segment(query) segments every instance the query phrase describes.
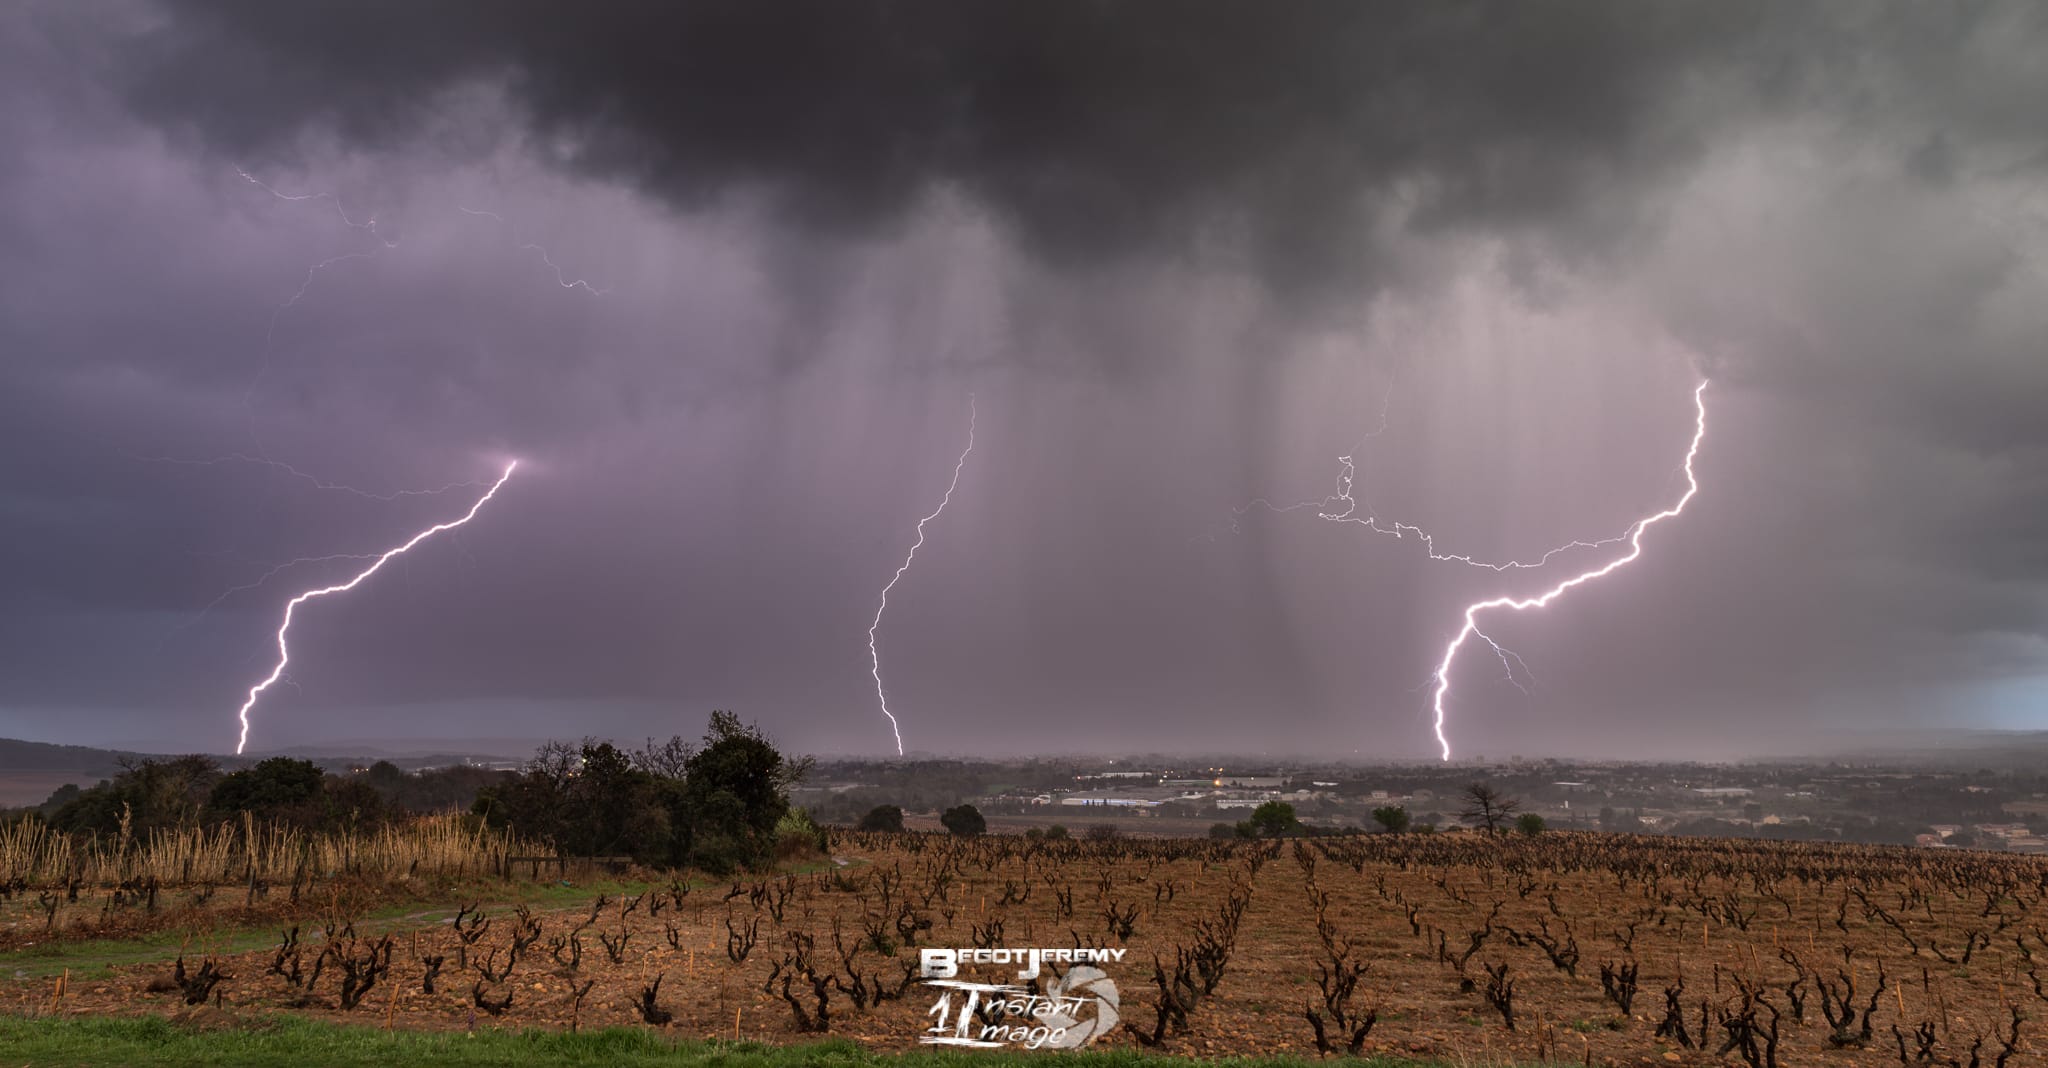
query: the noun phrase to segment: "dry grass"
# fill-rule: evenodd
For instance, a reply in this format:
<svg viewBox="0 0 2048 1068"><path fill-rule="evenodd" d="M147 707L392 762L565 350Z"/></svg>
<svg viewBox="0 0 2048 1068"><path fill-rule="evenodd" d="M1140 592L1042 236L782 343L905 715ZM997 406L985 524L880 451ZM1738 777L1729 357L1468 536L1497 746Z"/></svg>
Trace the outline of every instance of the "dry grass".
<svg viewBox="0 0 2048 1068"><path fill-rule="evenodd" d="M150 878L165 886L222 884L255 880L280 881L347 874L373 879L406 876L475 876L496 870L507 856L541 852L541 848L452 813L367 830L313 833L272 822L260 822L246 815L242 821L158 831L138 836L124 831L112 836L64 834L35 819L0 826L0 881L21 880L34 887L74 882L103 886Z"/></svg>

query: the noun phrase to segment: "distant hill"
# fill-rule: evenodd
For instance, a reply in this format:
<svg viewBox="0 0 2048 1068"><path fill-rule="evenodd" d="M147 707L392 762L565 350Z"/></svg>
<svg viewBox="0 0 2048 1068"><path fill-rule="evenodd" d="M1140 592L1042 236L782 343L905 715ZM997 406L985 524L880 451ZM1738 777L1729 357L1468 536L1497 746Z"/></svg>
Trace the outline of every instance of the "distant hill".
<svg viewBox="0 0 2048 1068"><path fill-rule="evenodd" d="M27 771L41 771L55 769L90 771L100 778L110 777L121 769L121 761L142 759L154 754L8 739L0 739L0 772Z"/></svg>
<svg viewBox="0 0 2048 1068"><path fill-rule="evenodd" d="M145 759L148 754L0 738L0 807L15 807L42 803L56 788L73 783L87 788L122 771L121 762Z"/></svg>
<svg viewBox="0 0 2048 1068"><path fill-rule="evenodd" d="M88 788L119 773L123 762L134 762L167 754L93 748L0 738L0 808L40 805L57 789L69 783ZM209 754L222 768L232 771L269 756L290 756L315 762L330 771L343 773L385 759L406 770L462 764L509 767L518 760L488 752L445 750L392 751L371 745L343 745L297 747L242 756Z"/></svg>

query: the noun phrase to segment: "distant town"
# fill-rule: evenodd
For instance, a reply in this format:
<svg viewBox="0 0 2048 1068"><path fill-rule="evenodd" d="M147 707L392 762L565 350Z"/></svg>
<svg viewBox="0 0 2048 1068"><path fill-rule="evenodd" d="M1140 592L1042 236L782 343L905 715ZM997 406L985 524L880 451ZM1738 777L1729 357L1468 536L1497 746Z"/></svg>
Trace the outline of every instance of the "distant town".
<svg viewBox="0 0 2048 1068"><path fill-rule="evenodd" d="M1043 759L1005 762L820 762L795 798L825 822L852 822L874 804L897 804L907 813L929 813L970 802L989 819L991 830L1025 830L1057 824L1074 833L1105 823L1124 833L1167 835L1214 833L1268 802L1283 801L1311 828L1383 830L1375 814L1396 808L1410 831L1447 831L1466 826L1466 787L1484 782L1542 819L1546 828L1649 834L1853 842L2048 854L2048 773L2023 768L1931 769L1873 763L1741 764L1577 763L1553 760L1451 765L1189 764L1141 759L1109 761Z"/></svg>
<svg viewBox="0 0 2048 1068"><path fill-rule="evenodd" d="M2048 855L2048 739L2026 735L1994 748L1819 760L1715 764L1512 759L1495 762L1375 764L1157 756L1106 758L1074 756L976 760L930 756L883 760L817 759L791 797L821 822L851 826L879 805L898 806L909 826L939 829L939 814L958 805L974 805L995 832L1061 829L1161 836L1223 834L1268 802L1285 802L1304 826L1322 831L1382 831L1390 818L1410 832L1450 831L1469 826L1467 788L1484 783L1553 830L1866 843ZM369 781L416 808L466 807L483 787L509 778L529 761L505 754L434 753L358 755L329 751L303 754L332 775ZM0 739L0 811L55 811L82 791L151 756ZM216 758L225 771L254 764L253 756Z"/></svg>

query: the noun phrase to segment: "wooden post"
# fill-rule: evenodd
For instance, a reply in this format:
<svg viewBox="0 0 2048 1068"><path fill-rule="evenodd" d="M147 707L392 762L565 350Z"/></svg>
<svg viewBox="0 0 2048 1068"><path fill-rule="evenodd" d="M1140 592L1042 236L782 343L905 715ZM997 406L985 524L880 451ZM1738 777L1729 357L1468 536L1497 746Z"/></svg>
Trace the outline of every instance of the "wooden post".
<svg viewBox="0 0 2048 1068"><path fill-rule="evenodd" d="M738 1043L740 1036L741 1008L736 1007L734 1021L733 1042Z"/></svg>

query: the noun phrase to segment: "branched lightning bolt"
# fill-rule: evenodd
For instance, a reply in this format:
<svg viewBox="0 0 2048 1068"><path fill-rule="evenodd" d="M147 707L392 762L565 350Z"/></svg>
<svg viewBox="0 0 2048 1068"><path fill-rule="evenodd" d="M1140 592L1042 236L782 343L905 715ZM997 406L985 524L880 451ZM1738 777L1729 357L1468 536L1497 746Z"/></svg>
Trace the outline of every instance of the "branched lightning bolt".
<svg viewBox="0 0 2048 1068"><path fill-rule="evenodd" d="M382 236L376 234L376 220L373 216L359 223L350 217L338 196L330 193L286 194L250 174L240 166L235 167L237 174L246 181L268 192L278 199L293 202L325 199L332 203L338 216L345 225L351 228L366 230L383 241ZM395 243L386 241L386 247L395 247Z"/></svg>
<svg viewBox="0 0 2048 1068"><path fill-rule="evenodd" d="M282 621L276 633L278 660L268 675L249 689L247 698L239 710L240 734L235 753L242 753L246 745L249 727L249 713L263 692L280 680L289 661L287 634L298 606L312 599L351 590L375 573L388 561L406 552L433 535L467 524L510 478L519 463L515 460L508 463L501 475L461 518L427 527L403 543L376 556L369 566L344 583L308 590L287 601Z"/></svg>
<svg viewBox="0 0 2048 1068"><path fill-rule="evenodd" d="M520 250L538 252L542 263L552 271L558 284L563 289L580 288L593 295L603 296L606 290L593 287L584 279L568 279L561 267L554 262L545 248L537 243L526 242L518 245ZM488 217L508 226L507 220L496 212L472 209L458 205L458 210L472 216ZM513 240L518 241L515 229Z"/></svg>
<svg viewBox="0 0 2048 1068"><path fill-rule="evenodd" d="M244 393L243 401L246 431L253 447L264 463L269 461L256 427L254 398L257 391L270 370L276 329L283 315L298 304L308 293L322 271L348 260L373 258L378 249L342 253L311 264L297 289L285 300L271 311L265 332L257 370ZM325 200L331 203L337 215L347 228L367 231L386 251L398 247L398 242L386 238L377 231L377 221L373 215L359 222L350 216L338 195L324 192L288 195L237 166L234 171L244 180L282 201L297 202Z"/></svg>
<svg viewBox="0 0 2048 1068"><path fill-rule="evenodd" d="M1573 549L1594 549L1624 541L1626 534L1595 541L1574 540L1555 547L1531 561L1510 560L1496 563L1476 559L1468 555L1437 552L1434 536L1416 525L1395 521L1383 526L1376 516L1358 516L1353 491L1355 468L1354 456L1338 457L1342 470L1339 493L1319 503L1326 509L1318 513L1318 518L1334 522L1359 524L1376 533L1401 538L1412 534L1422 542L1430 560L1454 562L1497 571L1543 567L1554 556ZM1341 502L1345 506L1341 512L1328 510L1330 506ZM1276 510L1291 510L1309 503L1304 504Z"/></svg>
<svg viewBox="0 0 2048 1068"><path fill-rule="evenodd" d="M1255 507L1274 513L1287 513L1308 509L1317 509L1317 517L1326 521L1359 525L1377 534L1405 538L1411 535L1421 541L1429 558L1436 561L1453 562L1496 571L1540 568L1559 554L1575 549L1596 549L1625 540L1627 533L1595 541L1575 540L1554 547L1532 560L1485 561L1465 554L1439 552L1433 534L1416 525L1398 521L1383 522L1374 514L1359 515L1360 504L1354 496L1357 448L1387 430L1391 390L1384 397L1377 427L1364 435L1352 452L1336 457L1340 468L1338 492L1328 496L1278 505L1265 498L1257 498L1233 510L1232 533L1238 531L1238 521Z"/></svg>
<svg viewBox="0 0 2048 1068"><path fill-rule="evenodd" d="M333 562L339 560L374 560L378 554L350 553L337 553L320 556L297 558L272 565L261 575L249 582L227 588L197 611L192 617L176 625L172 630L181 630L197 624L209 613L237 593L260 588L270 579L287 570L305 564Z"/></svg>
<svg viewBox="0 0 2048 1068"><path fill-rule="evenodd" d="M945 509L959 481L962 469L974 446L976 411L974 399L970 393L970 415L966 444L955 465L950 482L939 504L931 513L920 519L916 527L916 537L905 558L881 592L877 611L868 629L868 642L871 658L871 672L882 712L889 720L899 757L905 753L898 721L889 708L880 672L877 632L887 608L889 594L911 566L917 551L924 543L926 524L937 518Z"/></svg>
<svg viewBox="0 0 2048 1068"><path fill-rule="evenodd" d="M1464 609L1462 627L1447 645L1435 673L1434 728L1444 761L1450 760L1450 747L1444 732L1446 698L1450 688L1450 669L1459 651L1469 636L1477 635L1500 652L1500 647L1478 629L1477 616L1482 612L1498 608L1507 608L1518 611L1544 607L1570 589L1611 573L1636 559L1641 553L1641 537L1650 526L1680 514L1700 489L1692 467L1706 433L1706 408L1704 396L1708 383L1703 379L1695 390L1696 428L1682 465L1688 488L1671 507L1636 521L1622 538L1631 545L1628 552L1597 568L1575 575L1532 597L1499 596L1473 603Z"/></svg>

